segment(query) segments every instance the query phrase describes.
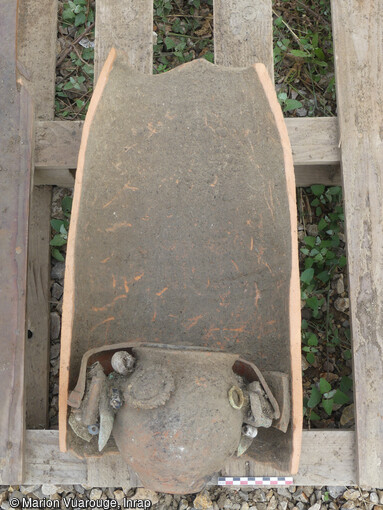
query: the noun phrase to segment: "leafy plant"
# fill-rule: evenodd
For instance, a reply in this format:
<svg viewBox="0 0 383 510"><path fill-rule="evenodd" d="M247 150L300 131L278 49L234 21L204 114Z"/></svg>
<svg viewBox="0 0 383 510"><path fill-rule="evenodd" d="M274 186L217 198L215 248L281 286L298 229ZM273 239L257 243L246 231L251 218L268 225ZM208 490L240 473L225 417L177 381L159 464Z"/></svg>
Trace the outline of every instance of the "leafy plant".
<svg viewBox="0 0 383 510"><path fill-rule="evenodd" d="M65 260L60 248L67 244L69 224L71 212L72 204L72 197L67 196L63 198L62 203L62 211L65 219L51 219L51 226L53 231L56 232L50 242L51 247L51 251L52 257L59 261L63 261Z"/></svg>
<svg viewBox="0 0 383 510"><path fill-rule="evenodd" d="M320 419L320 416L313 410L318 408L318 406L322 407L327 415L331 416L335 405L343 405L350 402L350 397L349 392L352 386L352 379L346 376L343 376L340 382L340 388L332 388L332 384L325 379L322 376L317 384L312 384L309 398L304 399L304 412L312 422Z"/></svg>
<svg viewBox="0 0 383 510"><path fill-rule="evenodd" d="M187 2L176 2L165 0L154 0L154 20L157 39L153 47L154 55L154 64L153 73L158 74L197 58L204 58L211 62L214 60L212 22L212 0L191 0Z"/></svg>

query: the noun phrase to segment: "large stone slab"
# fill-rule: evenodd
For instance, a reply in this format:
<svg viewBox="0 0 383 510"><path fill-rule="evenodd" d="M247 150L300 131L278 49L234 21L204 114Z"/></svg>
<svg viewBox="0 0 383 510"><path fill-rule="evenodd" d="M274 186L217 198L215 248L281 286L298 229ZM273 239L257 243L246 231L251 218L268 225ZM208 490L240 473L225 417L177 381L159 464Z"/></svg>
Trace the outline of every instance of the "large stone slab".
<svg viewBox="0 0 383 510"><path fill-rule="evenodd" d="M130 340L207 347L240 354L263 370L276 370L290 374L293 393L293 425L286 434L274 430L267 432L254 442L255 453L264 452L265 460L288 470L297 468L301 422L299 288L294 177L291 152L286 130L272 84L263 65L237 69L215 66L204 60L194 61L162 75L146 76L128 67L126 56L112 50L100 76L85 123L78 165L68 251L64 300L61 378L61 446L65 448L67 390L75 386L82 356L88 349Z"/></svg>

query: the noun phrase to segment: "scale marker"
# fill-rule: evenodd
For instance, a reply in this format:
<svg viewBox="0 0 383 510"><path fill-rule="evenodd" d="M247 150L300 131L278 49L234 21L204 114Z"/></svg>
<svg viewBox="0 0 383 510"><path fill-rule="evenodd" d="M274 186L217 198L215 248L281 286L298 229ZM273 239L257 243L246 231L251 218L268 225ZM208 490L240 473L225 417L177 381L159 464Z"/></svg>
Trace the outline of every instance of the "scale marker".
<svg viewBox="0 0 383 510"><path fill-rule="evenodd" d="M245 486L243 485L252 486L274 486L289 485L293 485L293 477L218 477L218 485L223 486Z"/></svg>

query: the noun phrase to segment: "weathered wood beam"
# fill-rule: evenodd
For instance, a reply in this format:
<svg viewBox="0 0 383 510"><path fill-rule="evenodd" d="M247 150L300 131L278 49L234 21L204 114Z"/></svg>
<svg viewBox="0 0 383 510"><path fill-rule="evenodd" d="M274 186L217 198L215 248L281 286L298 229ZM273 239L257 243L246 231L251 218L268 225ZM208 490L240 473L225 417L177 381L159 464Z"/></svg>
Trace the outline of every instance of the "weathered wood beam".
<svg viewBox="0 0 383 510"><path fill-rule="evenodd" d="M337 118L307 118L297 119L287 118L286 122L292 146L296 176L297 186L306 186L316 183L321 183L329 185L338 185L342 182L339 166L340 155ZM65 186L73 186L74 178L68 169L76 169L83 122L79 121L49 121L37 123L35 153L35 184L55 184Z"/></svg>
<svg viewBox="0 0 383 510"><path fill-rule="evenodd" d="M58 431L52 430L41 431L35 430L26 430L25 472L24 484L80 484L100 486L125 486L131 474L119 454L115 454L86 460L82 460L68 453L60 453L58 445ZM299 472L294 478L294 485L356 485L355 433L351 431L310 431L304 430L302 440L302 451ZM230 475L243 476L249 474L261 476L272 476L274 472L246 472L246 459L236 464L230 463ZM4 482L0 471L0 483Z"/></svg>
<svg viewBox="0 0 383 510"><path fill-rule="evenodd" d="M0 421L0 471L4 484L20 484L23 477L24 436L25 422L24 365L25 355L27 264L29 207L33 151L33 109L31 99L24 85L24 80L18 72L16 60L17 0L0 0L0 152L1 156L0 165L0 258L1 262L0 285L0 389L1 406Z"/></svg>
<svg viewBox="0 0 383 510"><path fill-rule="evenodd" d="M42 187L35 186L32 190L29 235L28 260L28 277L27 308L28 336L26 344L25 366L26 390L26 428L44 428L48 426L49 386L50 312L50 247L51 187L46 186ZM54 116L55 74L57 31L57 0L19 0L19 12L17 40L17 57L28 77L28 82L35 106L35 119L51 120ZM35 184L39 184L37 178Z"/></svg>
<svg viewBox="0 0 383 510"><path fill-rule="evenodd" d="M383 4L381 0L332 0L332 13L336 71L337 96L341 142L341 159L345 205L350 303L351 314L354 375L354 392L356 415L356 431L358 458L358 484L376 487L383 487L383 400L382 396L383 376L383 87L383 34L382 30Z"/></svg>

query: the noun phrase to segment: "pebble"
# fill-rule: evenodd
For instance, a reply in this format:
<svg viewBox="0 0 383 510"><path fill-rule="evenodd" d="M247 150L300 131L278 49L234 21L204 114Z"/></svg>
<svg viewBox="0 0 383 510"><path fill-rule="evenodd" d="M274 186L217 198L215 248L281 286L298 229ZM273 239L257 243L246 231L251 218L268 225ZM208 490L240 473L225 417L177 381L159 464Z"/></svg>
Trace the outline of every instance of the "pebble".
<svg viewBox="0 0 383 510"><path fill-rule="evenodd" d="M356 506L355 501L351 500L348 500L341 508L345 510L353 510Z"/></svg>
<svg viewBox="0 0 383 510"><path fill-rule="evenodd" d="M187 500L183 499L181 499L178 505L177 510L186 510L188 507L189 506Z"/></svg>
<svg viewBox="0 0 383 510"><path fill-rule="evenodd" d="M60 315L56 312L51 312L50 315L50 335L52 340L58 339L60 335L61 323L60 319Z"/></svg>
<svg viewBox="0 0 383 510"><path fill-rule="evenodd" d="M378 490L377 492L379 496L379 501L380 505L383 505L383 490Z"/></svg>
<svg viewBox="0 0 383 510"><path fill-rule="evenodd" d="M349 427L353 425L354 423L355 418L354 411L354 404L350 404L350 405L346 407L343 411L341 416L340 421L341 426L345 427Z"/></svg>
<svg viewBox="0 0 383 510"><path fill-rule="evenodd" d="M54 485L48 484L43 484L41 487L41 491L44 496L50 496L58 492L62 492L62 489Z"/></svg>
<svg viewBox="0 0 383 510"><path fill-rule="evenodd" d="M150 500L152 504L153 505L159 502L159 497L157 493L151 490L143 488L138 488L135 493L130 499L135 500Z"/></svg>
<svg viewBox="0 0 383 510"><path fill-rule="evenodd" d="M334 305L335 309L341 312L344 312L349 309L349 298L343 297L339 297L334 301Z"/></svg>
<svg viewBox="0 0 383 510"><path fill-rule="evenodd" d="M5 492L0 492L0 507L4 501L7 500L8 496L8 491L3 491Z"/></svg>
<svg viewBox="0 0 383 510"><path fill-rule="evenodd" d="M14 507L14 502L12 505L11 502L12 500L17 499L20 504L21 502L23 497L24 497L22 493L20 491L14 490L9 496L9 503L10 503L12 508L14 508L17 506L15 505Z"/></svg>
<svg viewBox="0 0 383 510"><path fill-rule="evenodd" d="M83 486L81 485L74 485L74 489L77 493L84 494L85 492L85 490ZM51 348L52 350L52 347Z"/></svg>
<svg viewBox="0 0 383 510"><path fill-rule="evenodd" d="M243 502L240 508L240 510L249 510L249 506L247 502Z"/></svg>
<svg viewBox="0 0 383 510"><path fill-rule="evenodd" d="M317 502L308 509L310 510L320 510L321 508L321 503L319 502Z"/></svg>
<svg viewBox="0 0 383 510"><path fill-rule="evenodd" d="M288 504L288 502L286 501L281 501L278 506L279 509L282 510L287 510Z"/></svg>
<svg viewBox="0 0 383 510"><path fill-rule="evenodd" d="M56 299L57 301L60 300L63 294L63 288L59 283L55 282L54 282L51 289L51 294L52 298Z"/></svg>
<svg viewBox="0 0 383 510"><path fill-rule="evenodd" d="M379 504L379 497L377 493L375 492L371 492L370 495L370 501L375 504Z"/></svg>
<svg viewBox="0 0 383 510"><path fill-rule="evenodd" d="M359 498L360 496L360 490L348 489L344 492L343 497L344 499L349 500L353 500L353 501Z"/></svg>
<svg viewBox="0 0 383 510"><path fill-rule="evenodd" d="M58 358L58 357L60 353L60 344L58 343L56 344L52 344L50 348L50 359L52 360Z"/></svg>
<svg viewBox="0 0 383 510"><path fill-rule="evenodd" d="M61 280L64 278L65 270L65 264L64 262L60 262L58 261L52 266L51 271L51 278L54 280Z"/></svg>
<svg viewBox="0 0 383 510"><path fill-rule="evenodd" d="M193 505L195 509L202 510L200 509L205 510L213 507L213 504L207 491L204 491L197 495L197 496L194 500Z"/></svg>
<svg viewBox="0 0 383 510"><path fill-rule="evenodd" d="M306 226L306 230L308 235L311 236L316 237L318 234L318 225L314 224L310 224Z"/></svg>
<svg viewBox="0 0 383 510"><path fill-rule="evenodd" d="M10 504L6 499L1 505L1 509L4 510L10 510L11 506L10 508Z"/></svg>
<svg viewBox="0 0 383 510"><path fill-rule="evenodd" d="M277 500L274 495L271 498L269 503L267 507L267 510L276 510L278 504Z"/></svg>
<svg viewBox="0 0 383 510"><path fill-rule="evenodd" d="M345 290L343 276L343 274L340 274L340 276L338 280L336 282L336 290L337 294L341 295Z"/></svg>
<svg viewBox="0 0 383 510"><path fill-rule="evenodd" d="M97 500L101 499L102 495L103 495L103 491L99 488L94 488L90 491L89 498L91 500Z"/></svg>

